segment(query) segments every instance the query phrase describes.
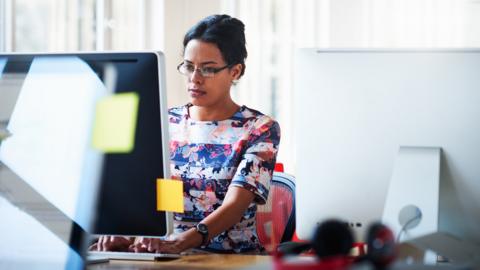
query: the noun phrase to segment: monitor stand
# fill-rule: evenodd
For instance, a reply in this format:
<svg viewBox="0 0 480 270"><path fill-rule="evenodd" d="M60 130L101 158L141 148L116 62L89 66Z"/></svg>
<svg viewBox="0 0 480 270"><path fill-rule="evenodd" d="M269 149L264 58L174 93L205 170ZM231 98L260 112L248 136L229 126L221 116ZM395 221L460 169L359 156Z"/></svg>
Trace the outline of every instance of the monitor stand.
<svg viewBox="0 0 480 270"><path fill-rule="evenodd" d="M456 264L469 266L473 269L480 269L480 246L478 246L465 240L445 232L437 232L408 240L407 242L421 249L427 250L427 248L444 256Z"/></svg>
<svg viewBox="0 0 480 270"><path fill-rule="evenodd" d="M441 147L410 147L402 146L399 150L395 163L383 213L382 221L391 228L397 236L397 241L402 248L402 242L414 246L423 252L423 260L418 260L418 256L411 256L416 258L413 268L409 268L408 264L397 269L434 269L439 266L445 269L480 269L480 260L479 247L463 239L458 238L445 232L439 231L439 202L441 158ZM438 263L437 254L444 256L454 263Z"/></svg>
<svg viewBox="0 0 480 270"><path fill-rule="evenodd" d="M399 243L403 241L438 231L440 168L441 147L429 147L401 146L397 155L386 199L382 220L385 224L389 226L395 234ZM435 264L437 255L427 252L424 261L427 264Z"/></svg>

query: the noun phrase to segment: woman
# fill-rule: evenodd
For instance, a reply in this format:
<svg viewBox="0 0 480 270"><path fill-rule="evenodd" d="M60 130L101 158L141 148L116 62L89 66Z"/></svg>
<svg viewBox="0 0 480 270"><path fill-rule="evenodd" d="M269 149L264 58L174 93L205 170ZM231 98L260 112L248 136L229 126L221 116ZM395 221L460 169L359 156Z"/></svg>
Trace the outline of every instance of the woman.
<svg viewBox="0 0 480 270"><path fill-rule="evenodd" d="M149 238L138 238L134 241L130 238L104 236L91 248L99 250L119 250L126 249L138 252L153 252L178 253L191 248L201 248L207 251L218 252L260 252L264 250L259 242L255 227L256 205L266 203L280 138L279 124L269 117L247 107L237 105L232 99L230 93L231 86L244 75L247 53L245 45L244 26L242 22L227 15L212 15L202 20L188 31L184 38L184 61L177 66L178 71L187 77L187 90L190 96L190 103L169 110L171 165L172 178L182 180L184 184L184 193L185 213L175 213L174 225L176 230L171 240L164 240Z"/></svg>

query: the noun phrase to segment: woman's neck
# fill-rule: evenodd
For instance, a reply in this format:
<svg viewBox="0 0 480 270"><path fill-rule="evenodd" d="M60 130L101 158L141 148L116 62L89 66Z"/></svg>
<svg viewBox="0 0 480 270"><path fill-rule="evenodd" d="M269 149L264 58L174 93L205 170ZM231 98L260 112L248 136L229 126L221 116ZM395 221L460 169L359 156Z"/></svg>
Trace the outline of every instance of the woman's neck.
<svg viewBox="0 0 480 270"><path fill-rule="evenodd" d="M188 107L189 111L189 115L191 119L198 121L218 121L227 119L234 115L238 110L240 106L232 101L225 103L218 106L206 107L193 105Z"/></svg>

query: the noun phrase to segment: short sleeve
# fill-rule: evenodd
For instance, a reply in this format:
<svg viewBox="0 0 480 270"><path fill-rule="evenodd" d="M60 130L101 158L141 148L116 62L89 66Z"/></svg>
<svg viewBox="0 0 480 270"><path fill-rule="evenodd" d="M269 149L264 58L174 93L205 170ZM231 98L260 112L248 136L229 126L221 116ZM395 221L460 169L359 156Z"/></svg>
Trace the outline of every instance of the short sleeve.
<svg viewBox="0 0 480 270"><path fill-rule="evenodd" d="M268 196L270 185L275 164L280 140L280 128L279 124L268 116L261 116L254 124L251 130L246 143L246 149L239 164L230 186L239 186L251 191L255 194L255 202L259 204L265 204Z"/></svg>

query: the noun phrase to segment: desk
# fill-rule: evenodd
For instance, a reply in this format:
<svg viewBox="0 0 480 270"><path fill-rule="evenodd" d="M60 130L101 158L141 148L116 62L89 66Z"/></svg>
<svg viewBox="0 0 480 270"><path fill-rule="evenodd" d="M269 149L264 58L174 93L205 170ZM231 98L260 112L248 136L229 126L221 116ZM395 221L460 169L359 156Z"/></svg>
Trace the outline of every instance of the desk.
<svg viewBox="0 0 480 270"><path fill-rule="evenodd" d="M166 261L157 261L153 262L147 261L112 260L107 263L93 264L87 267L88 270L106 269L185 269L190 269L194 270L199 269L237 269L248 268L271 269L270 265L271 257L269 256L255 255L220 254L203 254L199 255L191 255L183 256L177 259Z"/></svg>

